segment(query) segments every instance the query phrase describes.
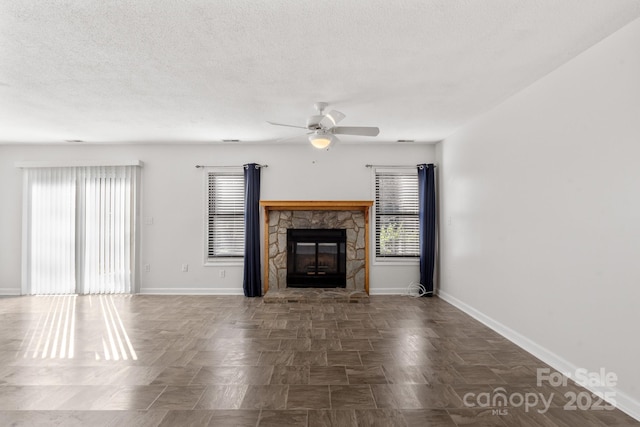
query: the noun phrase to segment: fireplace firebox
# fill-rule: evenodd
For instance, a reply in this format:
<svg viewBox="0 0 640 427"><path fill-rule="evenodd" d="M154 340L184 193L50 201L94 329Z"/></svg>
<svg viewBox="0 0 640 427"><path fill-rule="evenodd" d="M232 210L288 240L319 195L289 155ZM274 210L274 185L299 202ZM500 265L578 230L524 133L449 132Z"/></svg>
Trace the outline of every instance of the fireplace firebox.
<svg viewBox="0 0 640 427"><path fill-rule="evenodd" d="M287 287L339 288L346 288L346 229L287 229Z"/></svg>

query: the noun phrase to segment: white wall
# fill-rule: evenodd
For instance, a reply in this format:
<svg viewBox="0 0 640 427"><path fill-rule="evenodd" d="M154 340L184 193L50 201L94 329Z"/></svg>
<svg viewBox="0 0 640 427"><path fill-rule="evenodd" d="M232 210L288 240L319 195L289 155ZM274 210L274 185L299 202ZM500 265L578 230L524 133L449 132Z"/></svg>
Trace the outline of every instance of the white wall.
<svg viewBox="0 0 640 427"><path fill-rule="evenodd" d="M21 214L22 172L14 166L16 161L97 160L143 160L141 214L143 218L153 217L153 225L141 224L141 265L150 264L150 273L140 269L142 293L193 293L242 294L242 267L225 266L225 278L219 278L219 267L204 267L204 219L205 199L203 170L194 168L196 164L215 165L241 165L250 161L269 165L262 173L261 198L273 200L373 200L371 169L364 164L395 164L410 165L433 162L436 149L431 145L410 145L342 144L328 151L316 151L307 143L283 145L226 145L220 146L186 145L50 146L0 146L0 274L0 294L19 294L21 267ZM419 279L418 266L383 266L376 264L370 269L370 293L402 293L410 283ZM180 272L183 263L190 264L188 273Z"/></svg>
<svg viewBox="0 0 640 427"><path fill-rule="evenodd" d="M640 24L637 20L446 139L437 149L441 162L441 296L500 331L556 367L572 372L581 367L595 373L600 367L618 375L617 399L622 409L640 418L640 339Z"/></svg>

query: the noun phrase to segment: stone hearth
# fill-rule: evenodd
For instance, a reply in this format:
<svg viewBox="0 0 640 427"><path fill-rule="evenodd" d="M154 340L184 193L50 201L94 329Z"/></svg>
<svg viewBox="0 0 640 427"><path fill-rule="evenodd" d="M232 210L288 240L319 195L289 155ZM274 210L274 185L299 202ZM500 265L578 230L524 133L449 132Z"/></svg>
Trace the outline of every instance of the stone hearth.
<svg viewBox="0 0 640 427"><path fill-rule="evenodd" d="M277 290L271 289L265 294L263 299L265 303L292 303L294 302L305 303L369 303L369 297L367 293L363 291L352 291L341 288L288 288L283 290Z"/></svg>

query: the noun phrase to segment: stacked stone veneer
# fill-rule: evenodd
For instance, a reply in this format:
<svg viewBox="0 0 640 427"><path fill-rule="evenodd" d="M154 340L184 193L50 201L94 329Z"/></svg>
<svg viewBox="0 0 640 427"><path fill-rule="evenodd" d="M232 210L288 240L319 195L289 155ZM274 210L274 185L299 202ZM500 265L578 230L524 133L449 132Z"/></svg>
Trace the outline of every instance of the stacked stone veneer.
<svg viewBox="0 0 640 427"><path fill-rule="evenodd" d="M274 210L269 212L268 230L269 236L268 260L269 264L269 289L282 290L287 288L286 280L287 266L287 229L291 228L298 229L319 229L323 228L334 229L346 229L347 240L346 245L346 289L351 290L365 290L365 221L363 211L357 211Z"/></svg>

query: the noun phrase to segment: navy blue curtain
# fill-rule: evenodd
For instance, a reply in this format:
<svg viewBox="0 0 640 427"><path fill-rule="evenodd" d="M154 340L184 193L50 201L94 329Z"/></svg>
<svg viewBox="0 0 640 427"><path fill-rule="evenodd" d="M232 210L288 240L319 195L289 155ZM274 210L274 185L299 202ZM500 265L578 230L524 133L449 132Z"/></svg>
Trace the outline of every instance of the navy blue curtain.
<svg viewBox="0 0 640 427"><path fill-rule="evenodd" d="M425 287L425 292L424 296L432 296L434 287L434 274L436 251L436 209L435 186L435 165L431 164L418 164L419 216L419 241L420 263L420 284Z"/></svg>
<svg viewBox="0 0 640 427"><path fill-rule="evenodd" d="M261 274L260 251L260 210L259 206L260 194L260 165L254 163L244 165L245 207L245 241L244 270L243 289L246 297L259 297L262 295Z"/></svg>

